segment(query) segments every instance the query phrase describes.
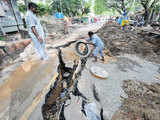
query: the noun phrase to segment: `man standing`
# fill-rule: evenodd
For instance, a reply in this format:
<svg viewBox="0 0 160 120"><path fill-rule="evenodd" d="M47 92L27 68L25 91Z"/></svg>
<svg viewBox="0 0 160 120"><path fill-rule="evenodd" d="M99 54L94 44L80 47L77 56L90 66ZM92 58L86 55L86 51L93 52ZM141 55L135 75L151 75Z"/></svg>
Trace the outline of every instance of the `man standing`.
<svg viewBox="0 0 160 120"><path fill-rule="evenodd" d="M127 16L127 12L125 10L123 14L123 15L120 19L120 23L122 27L123 30L125 30L125 26L128 24L129 26L129 21Z"/></svg>
<svg viewBox="0 0 160 120"><path fill-rule="evenodd" d="M41 24L36 15L37 13L37 7L38 7L34 2L33 4L32 2L28 4L28 10L26 16L26 22L28 30L28 32L30 36L32 39L33 44L35 48L36 54L38 55L38 59L40 60L44 60L44 61L48 59L48 57L45 51L45 36L44 31Z"/></svg>
<svg viewBox="0 0 160 120"><path fill-rule="evenodd" d="M64 18L64 34L68 34L69 33L68 28L68 19L65 15Z"/></svg>
<svg viewBox="0 0 160 120"><path fill-rule="evenodd" d="M88 33L89 38L88 41L92 42L92 43L95 47L94 52L93 50L94 59L95 57L95 62L97 62L97 57L99 52L100 54L102 62L103 60L104 62L104 57L103 52L104 44L100 38L95 34L91 31L89 32Z"/></svg>

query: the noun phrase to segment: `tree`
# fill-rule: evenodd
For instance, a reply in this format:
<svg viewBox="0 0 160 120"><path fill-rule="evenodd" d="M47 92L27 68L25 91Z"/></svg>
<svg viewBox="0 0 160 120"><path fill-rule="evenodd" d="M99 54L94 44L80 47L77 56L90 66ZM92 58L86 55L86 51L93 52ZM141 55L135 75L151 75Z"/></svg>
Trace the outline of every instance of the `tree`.
<svg viewBox="0 0 160 120"><path fill-rule="evenodd" d="M95 0L95 3L94 10L96 14L101 14L105 11L107 10L106 4L106 0Z"/></svg>
<svg viewBox="0 0 160 120"><path fill-rule="evenodd" d="M138 9L138 12L140 9L140 11L144 10L144 14L142 16L144 17L145 23L146 24L150 23L154 18L155 20L155 16L157 15L157 19L158 19L160 11L160 0L105 0L106 4L106 8L111 8L109 9L115 10L121 14L126 10L128 11L126 12L130 12L130 11L135 13Z"/></svg>
<svg viewBox="0 0 160 120"><path fill-rule="evenodd" d="M62 12L67 16L71 16L69 17L73 16L77 16L87 14L89 13L89 9L90 7L88 3L89 2L87 2L84 0L60 0L62 1L58 0L53 0L52 4L51 5L54 12Z"/></svg>
<svg viewBox="0 0 160 120"><path fill-rule="evenodd" d="M126 10L128 10L129 11L133 6L136 0L106 0L106 6L111 9L113 9L120 13L121 14Z"/></svg>
<svg viewBox="0 0 160 120"><path fill-rule="evenodd" d="M144 11L144 16L145 24L149 24L147 23L151 22L152 17L155 11L155 8L156 4L160 1L158 0L140 0L142 6L143 6L145 13Z"/></svg>
<svg viewBox="0 0 160 120"><path fill-rule="evenodd" d="M52 9L49 5L45 4L42 4L40 3L36 5L38 5L38 9L37 7L38 14L39 16L43 16L45 14L52 14ZM24 14L25 14L27 10L27 6L21 3L18 4L19 10L19 11L23 13Z"/></svg>

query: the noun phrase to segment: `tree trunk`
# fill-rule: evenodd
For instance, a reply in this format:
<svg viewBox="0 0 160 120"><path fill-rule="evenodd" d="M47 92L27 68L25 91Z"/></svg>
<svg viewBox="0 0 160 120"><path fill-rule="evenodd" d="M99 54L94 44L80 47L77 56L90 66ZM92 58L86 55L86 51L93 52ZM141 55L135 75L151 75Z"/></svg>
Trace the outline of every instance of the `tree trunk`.
<svg viewBox="0 0 160 120"><path fill-rule="evenodd" d="M156 13L156 18L155 18L157 21L160 20L160 12ZM159 21L160 22L160 21Z"/></svg>
<svg viewBox="0 0 160 120"><path fill-rule="evenodd" d="M145 24L146 26L149 22L149 15L150 15L148 10L149 9L145 8L144 18Z"/></svg>
<svg viewBox="0 0 160 120"><path fill-rule="evenodd" d="M127 9L125 9L125 5L124 0L122 0L122 10L123 12Z"/></svg>
<svg viewBox="0 0 160 120"><path fill-rule="evenodd" d="M149 21L151 23L152 22L154 18L155 11L156 10L152 9Z"/></svg>

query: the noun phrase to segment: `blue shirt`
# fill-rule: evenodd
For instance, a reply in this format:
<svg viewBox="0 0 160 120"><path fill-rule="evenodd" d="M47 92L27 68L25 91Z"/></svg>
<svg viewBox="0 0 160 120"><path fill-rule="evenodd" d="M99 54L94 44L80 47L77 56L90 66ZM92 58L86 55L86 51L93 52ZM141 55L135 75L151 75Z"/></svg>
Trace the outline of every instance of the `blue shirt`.
<svg viewBox="0 0 160 120"><path fill-rule="evenodd" d="M98 37L95 33L91 38L87 39L90 41L97 47L99 48L103 48L104 47L104 43L102 41L100 37Z"/></svg>

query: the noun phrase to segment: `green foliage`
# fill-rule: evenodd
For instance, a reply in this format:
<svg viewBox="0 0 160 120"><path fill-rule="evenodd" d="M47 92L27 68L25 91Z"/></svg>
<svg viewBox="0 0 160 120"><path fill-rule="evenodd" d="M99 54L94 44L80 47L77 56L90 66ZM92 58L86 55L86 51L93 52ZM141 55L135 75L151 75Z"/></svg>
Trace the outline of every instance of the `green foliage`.
<svg viewBox="0 0 160 120"><path fill-rule="evenodd" d="M49 5L45 4L42 4L40 3L36 5L38 5L37 12L38 10L38 15L41 16L43 16L45 14L52 14L52 10L53 11L51 7ZM26 6L22 4L18 4L18 5L20 12L25 13L26 13L27 9L27 6Z"/></svg>
<svg viewBox="0 0 160 120"><path fill-rule="evenodd" d="M153 7L153 8L157 14L158 13L160 12L160 2L159 2L155 3L155 5Z"/></svg>
<svg viewBox="0 0 160 120"><path fill-rule="evenodd" d="M18 4L19 10L20 12L25 13L27 11L27 7L26 6L22 4Z"/></svg>
<svg viewBox="0 0 160 120"><path fill-rule="evenodd" d="M49 5L45 4L40 4L39 2L37 10L38 11L38 15L41 16L45 15L46 14L52 14L52 9Z"/></svg>
<svg viewBox="0 0 160 120"><path fill-rule="evenodd" d="M64 16L71 16L69 17L74 16L81 16L85 14L88 14L90 11L90 7L89 3L83 0L60 0L62 1L58 0L53 0L52 5L53 10L55 13L58 12L62 12L66 15Z"/></svg>
<svg viewBox="0 0 160 120"><path fill-rule="evenodd" d="M3 36L0 36L0 41L5 41L7 39Z"/></svg>
<svg viewBox="0 0 160 120"><path fill-rule="evenodd" d="M94 10L96 14L103 14L106 10L107 12L106 1L105 0L95 0L95 3Z"/></svg>
<svg viewBox="0 0 160 120"><path fill-rule="evenodd" d="M125 11L123 10L128 10L126 11L131 12L135 11L136 1L140 1L138 0L106 0L107 3L106 4L107 7L113 10L115 10L121 14Z"/></svg>
<svg viewBox="0 0 160 120"><path fill-rule="evenodd" d="M64 16L82 16L88 14L90 11L90 2L86 2L85 0L49 0L53 3L51 5L47 4L43 4L39 3L38 6L38 14L39 16L43 16L44 14L48 14L52 15L54 13L58 12L62 12L66 15ZM23 14L27 11L27 7L23 4L18 4L19 9Z"/></svg>

